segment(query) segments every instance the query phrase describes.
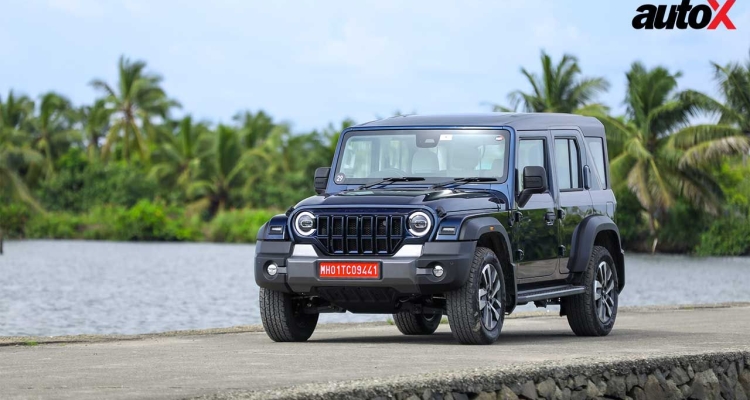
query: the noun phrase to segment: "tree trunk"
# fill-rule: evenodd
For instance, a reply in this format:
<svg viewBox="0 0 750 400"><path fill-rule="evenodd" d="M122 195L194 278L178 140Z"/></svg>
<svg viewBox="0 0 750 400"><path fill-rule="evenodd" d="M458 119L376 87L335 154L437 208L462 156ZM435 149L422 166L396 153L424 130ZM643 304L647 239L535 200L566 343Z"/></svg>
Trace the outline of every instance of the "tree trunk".
<svg viewBox="0 0 750 400"><path fill-rule="evenodd" d="M651 253L654 254L658 243L658 238L656 232L656 220L652 211L648 211L649 229L650 237L653 239L651 249Z"/></svg>

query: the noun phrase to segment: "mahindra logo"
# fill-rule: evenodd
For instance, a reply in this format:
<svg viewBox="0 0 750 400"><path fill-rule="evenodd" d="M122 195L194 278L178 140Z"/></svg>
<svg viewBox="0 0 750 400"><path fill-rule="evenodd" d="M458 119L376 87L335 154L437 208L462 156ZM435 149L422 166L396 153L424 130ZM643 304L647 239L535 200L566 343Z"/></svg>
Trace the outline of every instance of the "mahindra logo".
<svg viewBox="0 0 750 400"><path fill-rule="evenodd" d="M722 5L716 0L707 0L708 5L704 4L693 6L689 0L682 0L681 5L661 5L645 4L637 8L638 13L632 21L633 28L638 29L683 29L691 28L715 30L721 23L726 28L732 30L737 29L727 14L737 0L728 0Z"/></svg>

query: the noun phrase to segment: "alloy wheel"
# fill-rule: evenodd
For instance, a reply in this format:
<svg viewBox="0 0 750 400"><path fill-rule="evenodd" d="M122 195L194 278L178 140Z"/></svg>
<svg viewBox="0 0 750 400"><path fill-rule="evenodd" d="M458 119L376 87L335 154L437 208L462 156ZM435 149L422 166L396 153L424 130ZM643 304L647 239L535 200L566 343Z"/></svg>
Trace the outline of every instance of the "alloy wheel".
<svg viewBox="0 0 750 400"><path fill-rule="evenodd" d="M502 316L501 282L496 268L490 264L486 264L481 271L481 279L479 283L478 298L482 324L486 330L492 330L496 327Z"/></svg>
<svg viewBox="0 0 750 400"><path fill-rule="evenodd" d="M594 292L597 315L599 319L602 323L607 323L611 319L614 312L615 278L611 266L605 261L601 261L597 268L596 277L594 281Z"/></svg>

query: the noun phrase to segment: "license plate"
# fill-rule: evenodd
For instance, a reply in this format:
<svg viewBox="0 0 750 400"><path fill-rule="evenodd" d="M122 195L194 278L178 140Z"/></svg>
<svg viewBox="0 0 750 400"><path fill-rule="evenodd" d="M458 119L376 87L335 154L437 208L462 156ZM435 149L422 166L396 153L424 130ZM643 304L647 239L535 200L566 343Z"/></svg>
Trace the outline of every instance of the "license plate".
<svg viewBox="0 0 750 400"><path fill-rule="evenodd" d="M380 262L319 262L319 274L320 278L342 279L379 279L380 275Z"/></svg>

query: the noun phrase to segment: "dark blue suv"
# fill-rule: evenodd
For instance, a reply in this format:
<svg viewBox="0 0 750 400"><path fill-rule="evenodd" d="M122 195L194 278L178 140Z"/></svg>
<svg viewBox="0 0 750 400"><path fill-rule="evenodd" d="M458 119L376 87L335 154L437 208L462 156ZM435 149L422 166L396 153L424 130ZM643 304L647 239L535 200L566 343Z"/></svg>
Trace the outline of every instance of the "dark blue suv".
<svg viewBox="0 0 750 400"><path fill-rule="evenodd" d="M625 283L624 261L618 228L613 221L616 203L611 187L604 125L594 118L563 114L493 114L394 117L347 128L341 135L331 167L319 168L314 175L316 194L268 221L259 231L255 262L255 279L260 288L260 310L265 331L274 341L305 341L313 334L320 312L391 313L399 330L406 335L433 334L445 313L456 340L468 344L491 344L499 337L505 316L517 306L533 302L540 307L557 303L577 336L600 336L609 334L617 316L618 296Z"/></svg>

